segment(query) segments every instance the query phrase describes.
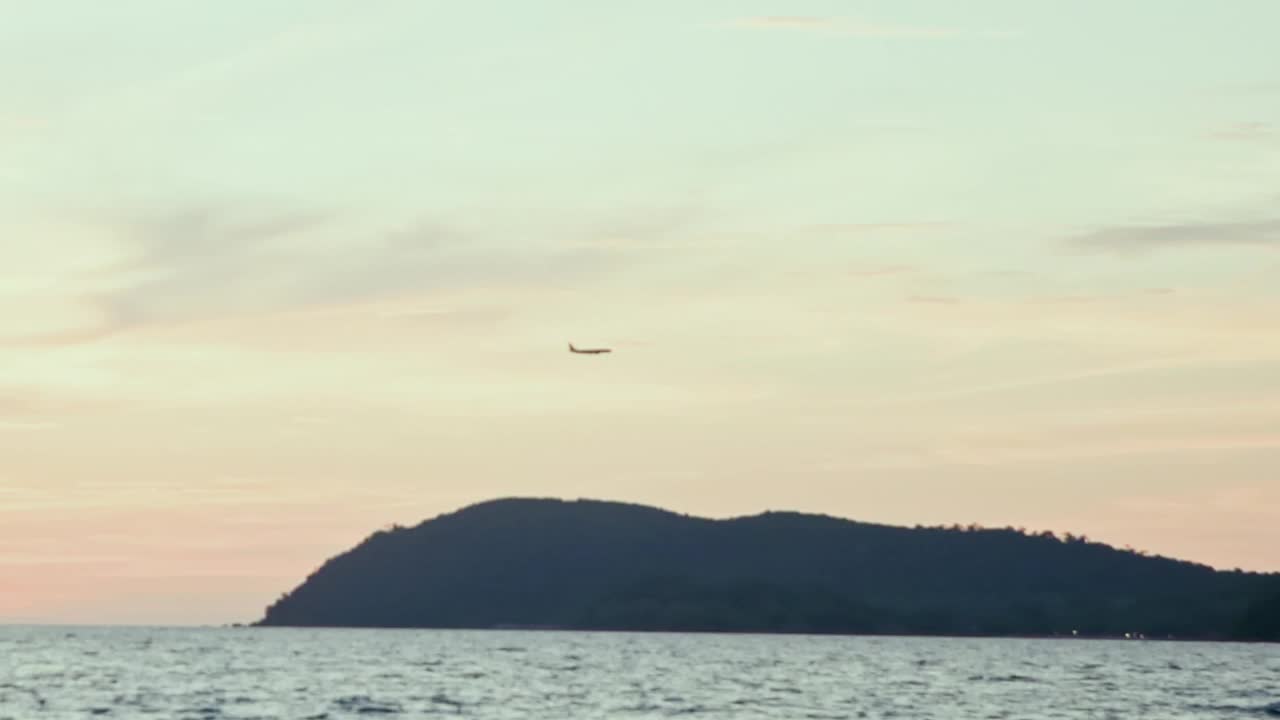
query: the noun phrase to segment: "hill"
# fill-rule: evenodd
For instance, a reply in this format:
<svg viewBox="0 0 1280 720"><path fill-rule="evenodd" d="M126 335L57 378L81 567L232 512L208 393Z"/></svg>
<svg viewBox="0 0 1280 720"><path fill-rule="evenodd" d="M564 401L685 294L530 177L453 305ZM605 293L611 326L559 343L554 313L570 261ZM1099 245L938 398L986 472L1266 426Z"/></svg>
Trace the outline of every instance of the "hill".
<svg viewBox="0 0 1280 720"><path fill-rule="evenodd" d="M725 520L698 518L644 506L590 500L502 499L481 503L404 528L379 531L326 563L267 609L261 626L435 627L440 628L547 627L586 629L769 632L1118 636L1138 632L1148 637L1209 638L1252 637L1250 628L1264 629L1275 576L1233 571L1118 549L1079 537L1001 529L888 526L793 512L772 512Z"/></svg>

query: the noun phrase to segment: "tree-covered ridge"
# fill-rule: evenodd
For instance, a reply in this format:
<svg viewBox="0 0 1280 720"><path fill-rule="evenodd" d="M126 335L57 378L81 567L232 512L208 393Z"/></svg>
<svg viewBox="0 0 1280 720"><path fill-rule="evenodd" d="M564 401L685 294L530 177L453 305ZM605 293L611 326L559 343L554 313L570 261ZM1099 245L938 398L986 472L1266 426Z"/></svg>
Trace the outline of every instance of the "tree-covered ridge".
<svg viewBox="0 0 1280 720"><path fill-rule="evenodd" d="M481 503L419 524L378 531L350 551L333 558L269 608L260 624L407 627L484 627L527 626L590 629L1012 635L1092 635L1197 638L1260 637L1245 619L1258 608L1273 575L1217 570L1204 565L1119 549L1076 535L964 526L910 528L851 521L823 515L775 512L724 520L691 517L645 506L588 500L504 499Z"/></svg>

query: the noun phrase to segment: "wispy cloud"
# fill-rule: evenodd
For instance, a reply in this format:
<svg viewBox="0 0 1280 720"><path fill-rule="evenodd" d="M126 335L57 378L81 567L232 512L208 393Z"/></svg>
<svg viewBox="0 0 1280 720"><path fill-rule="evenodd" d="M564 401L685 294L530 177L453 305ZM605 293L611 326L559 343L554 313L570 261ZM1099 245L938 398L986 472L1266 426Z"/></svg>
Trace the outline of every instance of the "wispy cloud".
<svg viewBox="0 0 1280 720"><path fill-rule="evenodd" d="M807 28L828 26L834 22L830 18L813 16L758 16L736 20L733 24L741 26L754 27L798 27Z"/></svg>
<svg viewBox="0 0 1280 720"><path fill-rule="evenodd" d="M96 324L79 328L5 336L0 337L0 347L41 348L55 348L89 343L109 337L128 329L129 325L120 318L104 314L104 318Z"/></svg>
<svg viewBox="0 0 1280 720"><path fill-rule="evenodd" d="M1141 360L1077 370L1004 380L994 382L960 383L953 378L943 377L940 383L935 382L933 387L923 387L893 398L889 403L896 406L907 405L926 405L949 399L1018 392L1032 389L1081 384L1093 381L1127 377L1136 378L1147 374L1165 372L1172 370L1211 367L1200 355L1185 354L1181 356L1166 357L1156 360Z"/></svg>
<svg viewBox="0 0 1280 720"><path fill-rule="evenodd" d="M1080 305L1131 300L1138 298L1149 298L1174 295L1178 292L1175 288L1161 287L1151 287L1128 293L1103 293L1059 295L1034 295L1026 298L1025 303L1033 305Z"/></svg>
<svg viewBox="0 0 1280 720"><path fill-rule="evenodd" d="M976 35L996 37L1004 37L1013 34L1006 31L974 31L951 27L889 24L822 16L775 15L771 16L755 16L736 19L728 23L732 27L762 30L799 31L851 37L884 38L939 38L966 35Z"/></svg>
<svg viewBox="0 0 1280 720"><path fill-rule="evenodd" d="M914 295L907 298L908 302L915 304L938 305L954 305L962 302L959 298L951 296L927 295Z"/></svg>
<svg viewBox="0 0 1280 720"><path fill-rule="evenodd" d="M20 386L16 384L10 387L0 387L0 421L10 422L13 427L35 425L43 427L64 415L81 411L106 408L110 405L106 400L90 396L83 393L51 392L25 385Z"/></svg>
<svg viewBox="0 0 1280 720"><path fill-rule="evenodd" d="M92 219L120 242L124 257L99 273L97 289L82 294L98 321L84 326L2 339L3 346L60 346L90 342L141 327L223 317L284 311L417 296L420 302L411 314L440 316L445 311L457 322L473 317L491 323L497 309L487 308L479 316L460 308L423 305L423 298L435 292L469 289L514 290L580 283L624 265L624 261L693 217L685 210L600 221L575 235L585 240L611 238L616 242L516 243L496 232L428 218L393 231L363 227L329 211L200 206L153 214Z"/></svg>
<svg viewBox="0 0 1280 720"><path fill-rule="evenodd" d="M848 274L852 277L864 278L903 275L918 272L919 268L912 265L899 264L901 265L891 265L857 268L849 270Z"/></svg>
<svg viewBox="0 0 1280 720"><path fill-rule="evenodd" d="M1069 238L1067 243L1079 249L1130 254L1180 247L1214 247L1231 246L1280 248L1280 219L1275 220L1207 223L1190 223L1155 225L1132 225L1108 227Z"/></svg>
<svg viewBox="0 0 1280 720"><path fill-rule="evenodd" d="M916 222L856 223L821 223L810 226L806 229L812 232L846 234L899 233L934 232L942 232L955 229L956 223L937 221L921 221Z"/></svg>
<svg viewBox="0 0 1280 720"><path fill-rule="evenodd" d="M1208 133L1209 137L1222 140L1241 142L1258 142L1269 141L1280 137L1280 129L1274 123L1253 121L1230 124L1213 130Z"/></svg>
<svg viewBox="0 0 1280 720"><path fill-rule="evenodd" d="M942 28L888 25L842 20L835 18L811 16L755 16L732 21L731 25L738 27L771 30L797 30L839 35L869 37L942 37L956 35L959 31L953 28Z"/></svg>
<svg viewBox="0 0 1280 720"><path fill-rule="evenodd" d="M10 389L0 388L0 433L13 432L28 432L55 429L59 424L47 416L53 411L70 407L70 403L55 401L44 394L27 389Z"/></svg>
<svg viewBox="0 0 1280 720"><path fill-rule="evenodd" d="M46 119L32 114L24 114L0 112L0 133L14 132L21 133L40 130L47 128L50 122Z"/></svg>
<svg viewBox="0 0 1280 720"><path fill-rule="evenodd" d="M150 78L105 87L81 96L76 103L82 109L95 108L98 115L111 108L112 112L143 113L154 110L157 102L167 103L183 97L207 96L243 83L246 78L315 59L329 53L349 50L351 43L360 41L377 11L364 7L357 9L353 7L344 14L298 20L279 26L262 37L190 65L170 67Z"/></svg>
<svg viewBox="0 0 1280 720"><path fill-rule="evenodd" d="M310 211L270 211L253 213L225 207L201 206L138 216L91 217L88 221L105 229L121 243L124 258L103 269L98 277L104 287L87 295L101 319L96 325L16 339L9 344L61 345L92 341L136 327L183 318L199 317L214 312L233 312L273 305L288 298L291 290L312 280L314 268L307 260L318 251L306 249L310 234L327 226L334 219L326 213Z"/></svg>
<svg viewBox="0 0 1280 720"><path fill-rule="evenodd" d="M614 216L588 222L580 227L569 231L568 244L589 247L612 247L636 249L651 249L670 243L679 235L688 231L700 221L707 219L709 213L705 208L695 204L681 204L676 206L641 209L619 213Z"/></svg>
<svg viewBox="0 0 1280 720"><path fill-rule="evenodd" d="M51 421L23 420L10 420L0 419L0 432L13 431L38 431L56 428L58 424Z"/></svg>
<svg viewBox="0 0 1280 720"><path fill-rule="evenodd" d="M134 264L144 269L171 268L194 262L203 266L223 260L270 253L292 236L319 228L333 219L329 213L314 211L291 211L269 212L255 218L239 219L233 209L204 206L134 220L121 229L134 249Z"/></svg>
<svg viewBox="0 0 1280 720"><path fill-rule="evenodd" d="M1122 432L1111 432L1110 436L1098 436L1068 444L1053 440L1037 438L1030 434L1010 433L1003 437L984 437L979 434L962 438L944 450L956 464L997 465L1030 462L1058 461L1082 458L1134 455L1177 455L1185 453L1209 453L1239 450L1265 450L1280 449L1280 433L1255 432L1251 433L1200 433L1169 437L1130 437Z"/></svg>

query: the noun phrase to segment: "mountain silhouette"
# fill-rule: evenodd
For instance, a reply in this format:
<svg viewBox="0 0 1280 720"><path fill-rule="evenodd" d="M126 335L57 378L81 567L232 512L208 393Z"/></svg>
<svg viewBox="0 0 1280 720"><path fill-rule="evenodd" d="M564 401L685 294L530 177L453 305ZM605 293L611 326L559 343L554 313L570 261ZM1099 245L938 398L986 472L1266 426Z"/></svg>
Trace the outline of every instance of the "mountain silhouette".
<svg viewBox="0 0 1280 720"><path fill-rule="evenodd" d="M1264 639L1277 575L1216 570L1207 566L1115 548L1077 536L975 527L898 527L795 512L774 512L723 520L694 517L645 506L606 501L511 498L484 502L404 528L377 531L351 550L332 558L268 608L258 626L300 626L475 628L518 627L618 630L979 635L1057 635Z"/></svg>

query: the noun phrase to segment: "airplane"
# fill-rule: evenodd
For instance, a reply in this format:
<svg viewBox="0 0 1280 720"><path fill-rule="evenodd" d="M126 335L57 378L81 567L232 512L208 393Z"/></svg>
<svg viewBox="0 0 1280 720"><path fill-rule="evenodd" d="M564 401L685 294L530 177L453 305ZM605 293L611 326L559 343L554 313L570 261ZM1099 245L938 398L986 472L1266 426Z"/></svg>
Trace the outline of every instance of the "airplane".
<svg viewBox="0 0 1280 720"><path fill-rule="evenodd" d="M569 343L569 349L571 353L586 354L599 354L612 352L612 350L608 348L578 349L571 343Z"/></svg>

